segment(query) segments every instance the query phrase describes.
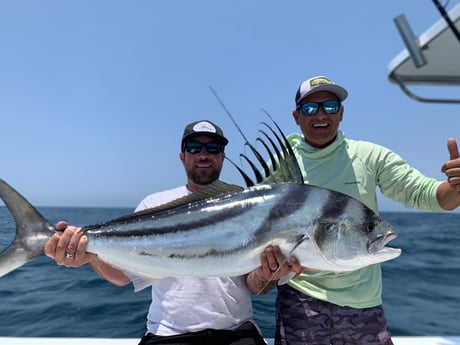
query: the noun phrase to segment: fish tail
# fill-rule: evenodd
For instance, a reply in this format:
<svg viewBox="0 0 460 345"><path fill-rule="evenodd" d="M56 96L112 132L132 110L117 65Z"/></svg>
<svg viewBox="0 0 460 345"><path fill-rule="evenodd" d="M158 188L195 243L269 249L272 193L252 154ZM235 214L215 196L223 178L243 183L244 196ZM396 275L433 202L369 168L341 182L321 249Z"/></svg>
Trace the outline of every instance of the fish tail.
<svg viewBox="0 0 460 345"><path fill-rule="evenodd" d="M49 223L24 197L4 181L0 179L0 197L8 208L15 220L16 224L16 234L14 239L11 244L0 253L0 277L3 276L39 256L44 253L44 245L55 231L54 226Z"/></svg>

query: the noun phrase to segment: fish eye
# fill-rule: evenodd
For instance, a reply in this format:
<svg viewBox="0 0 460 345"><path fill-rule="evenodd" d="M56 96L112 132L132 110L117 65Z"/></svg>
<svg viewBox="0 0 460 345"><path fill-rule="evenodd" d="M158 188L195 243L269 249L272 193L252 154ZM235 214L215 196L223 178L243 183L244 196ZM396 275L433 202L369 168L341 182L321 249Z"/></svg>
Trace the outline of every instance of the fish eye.
<svg viewBox="0 0 460 345"><path fill-rule="evenodd" d="M369 233L373 232L376 226L377 225L373 222L370 222L367 224L366 231Z"/></svg>

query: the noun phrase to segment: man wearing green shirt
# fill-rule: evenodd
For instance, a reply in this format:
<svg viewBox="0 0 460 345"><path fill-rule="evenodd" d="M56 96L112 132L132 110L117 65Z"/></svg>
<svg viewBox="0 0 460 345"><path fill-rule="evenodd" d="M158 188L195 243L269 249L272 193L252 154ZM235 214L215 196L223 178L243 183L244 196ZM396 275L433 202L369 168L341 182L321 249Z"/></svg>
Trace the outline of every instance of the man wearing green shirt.
<svg viewBox="0 0 460 345"><path fill-rule="evenodd" d="M342 192L360 201L378 214L376 192L377 186L383 195L408 207L426 211L436 211L451 210L460 205L460 160L455 139L449 139L448 144L451 159L441 168L448 178L446 183L425 176L405 162L399 155L384 147L368 142L347 139L339 127L344 111L343 102L348 95L347 91L327 77L320 76L306 80L300 85L295 98L296 106L293 115L303 134L289 134L288 140L294 150L306 183ZM331 344L388 345L393 344L388 330L381 299L382 286L381 265L377 264L356 271L340 273L307 270L287 284L278 287L275 345Z"/></svg>

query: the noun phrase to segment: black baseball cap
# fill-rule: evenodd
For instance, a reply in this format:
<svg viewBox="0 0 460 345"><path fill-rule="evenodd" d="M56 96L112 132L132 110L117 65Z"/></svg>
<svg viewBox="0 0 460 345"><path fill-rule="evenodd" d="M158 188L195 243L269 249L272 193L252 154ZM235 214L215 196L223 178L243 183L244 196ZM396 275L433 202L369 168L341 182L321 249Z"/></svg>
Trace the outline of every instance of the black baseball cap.
<svg viewBox="0 0 460 345"><path fill-rule="evenodd" d="M194 122L189 124L185 127L184 132L182 137L181 146L183 152L184 143L197 136L203 135L211 137L217 141L225 146L228 142L228 139L225 137L221 128L215 124L208 120L202 120Z"/></svg>

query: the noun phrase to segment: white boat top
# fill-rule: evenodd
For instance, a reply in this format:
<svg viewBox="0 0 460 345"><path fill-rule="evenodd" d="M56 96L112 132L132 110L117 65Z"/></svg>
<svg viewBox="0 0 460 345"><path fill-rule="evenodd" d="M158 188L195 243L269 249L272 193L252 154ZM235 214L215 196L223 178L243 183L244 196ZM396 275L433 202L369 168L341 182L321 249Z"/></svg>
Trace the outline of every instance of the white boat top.
<svg viewBox="0 0 460 345"><path fill-rule="evenodd" d="M55 345L53 344L77 345L137 345L141 339L135 338L75 338L41 337L0 337L0 345ZM444 337L440 336L397 336L392 338L395 345L460 345L460 336L448 336ZM273 339L267 339L267 345L273 345Z"/></svg>
<svg viewBox="0 0 460 345"><path fill-rule="evenodd" d="M388 77L390 82L398 84L406 94L419 101L431 102L442 101L441 100L419 97L410 91L408 86L460 86L460 39L455 36L460 34L460 3L458 3L448 12L446 12L448 18L458 32L455 34L445 18L442 17L435 23L418 37L413 34L408 24L405 20L401 19L404 15L395 18L395 22L406 44L407 48L400 52L390 63L388 67ZM460 99L456 98L446 101L446 103L459 103Z"/></svg>

